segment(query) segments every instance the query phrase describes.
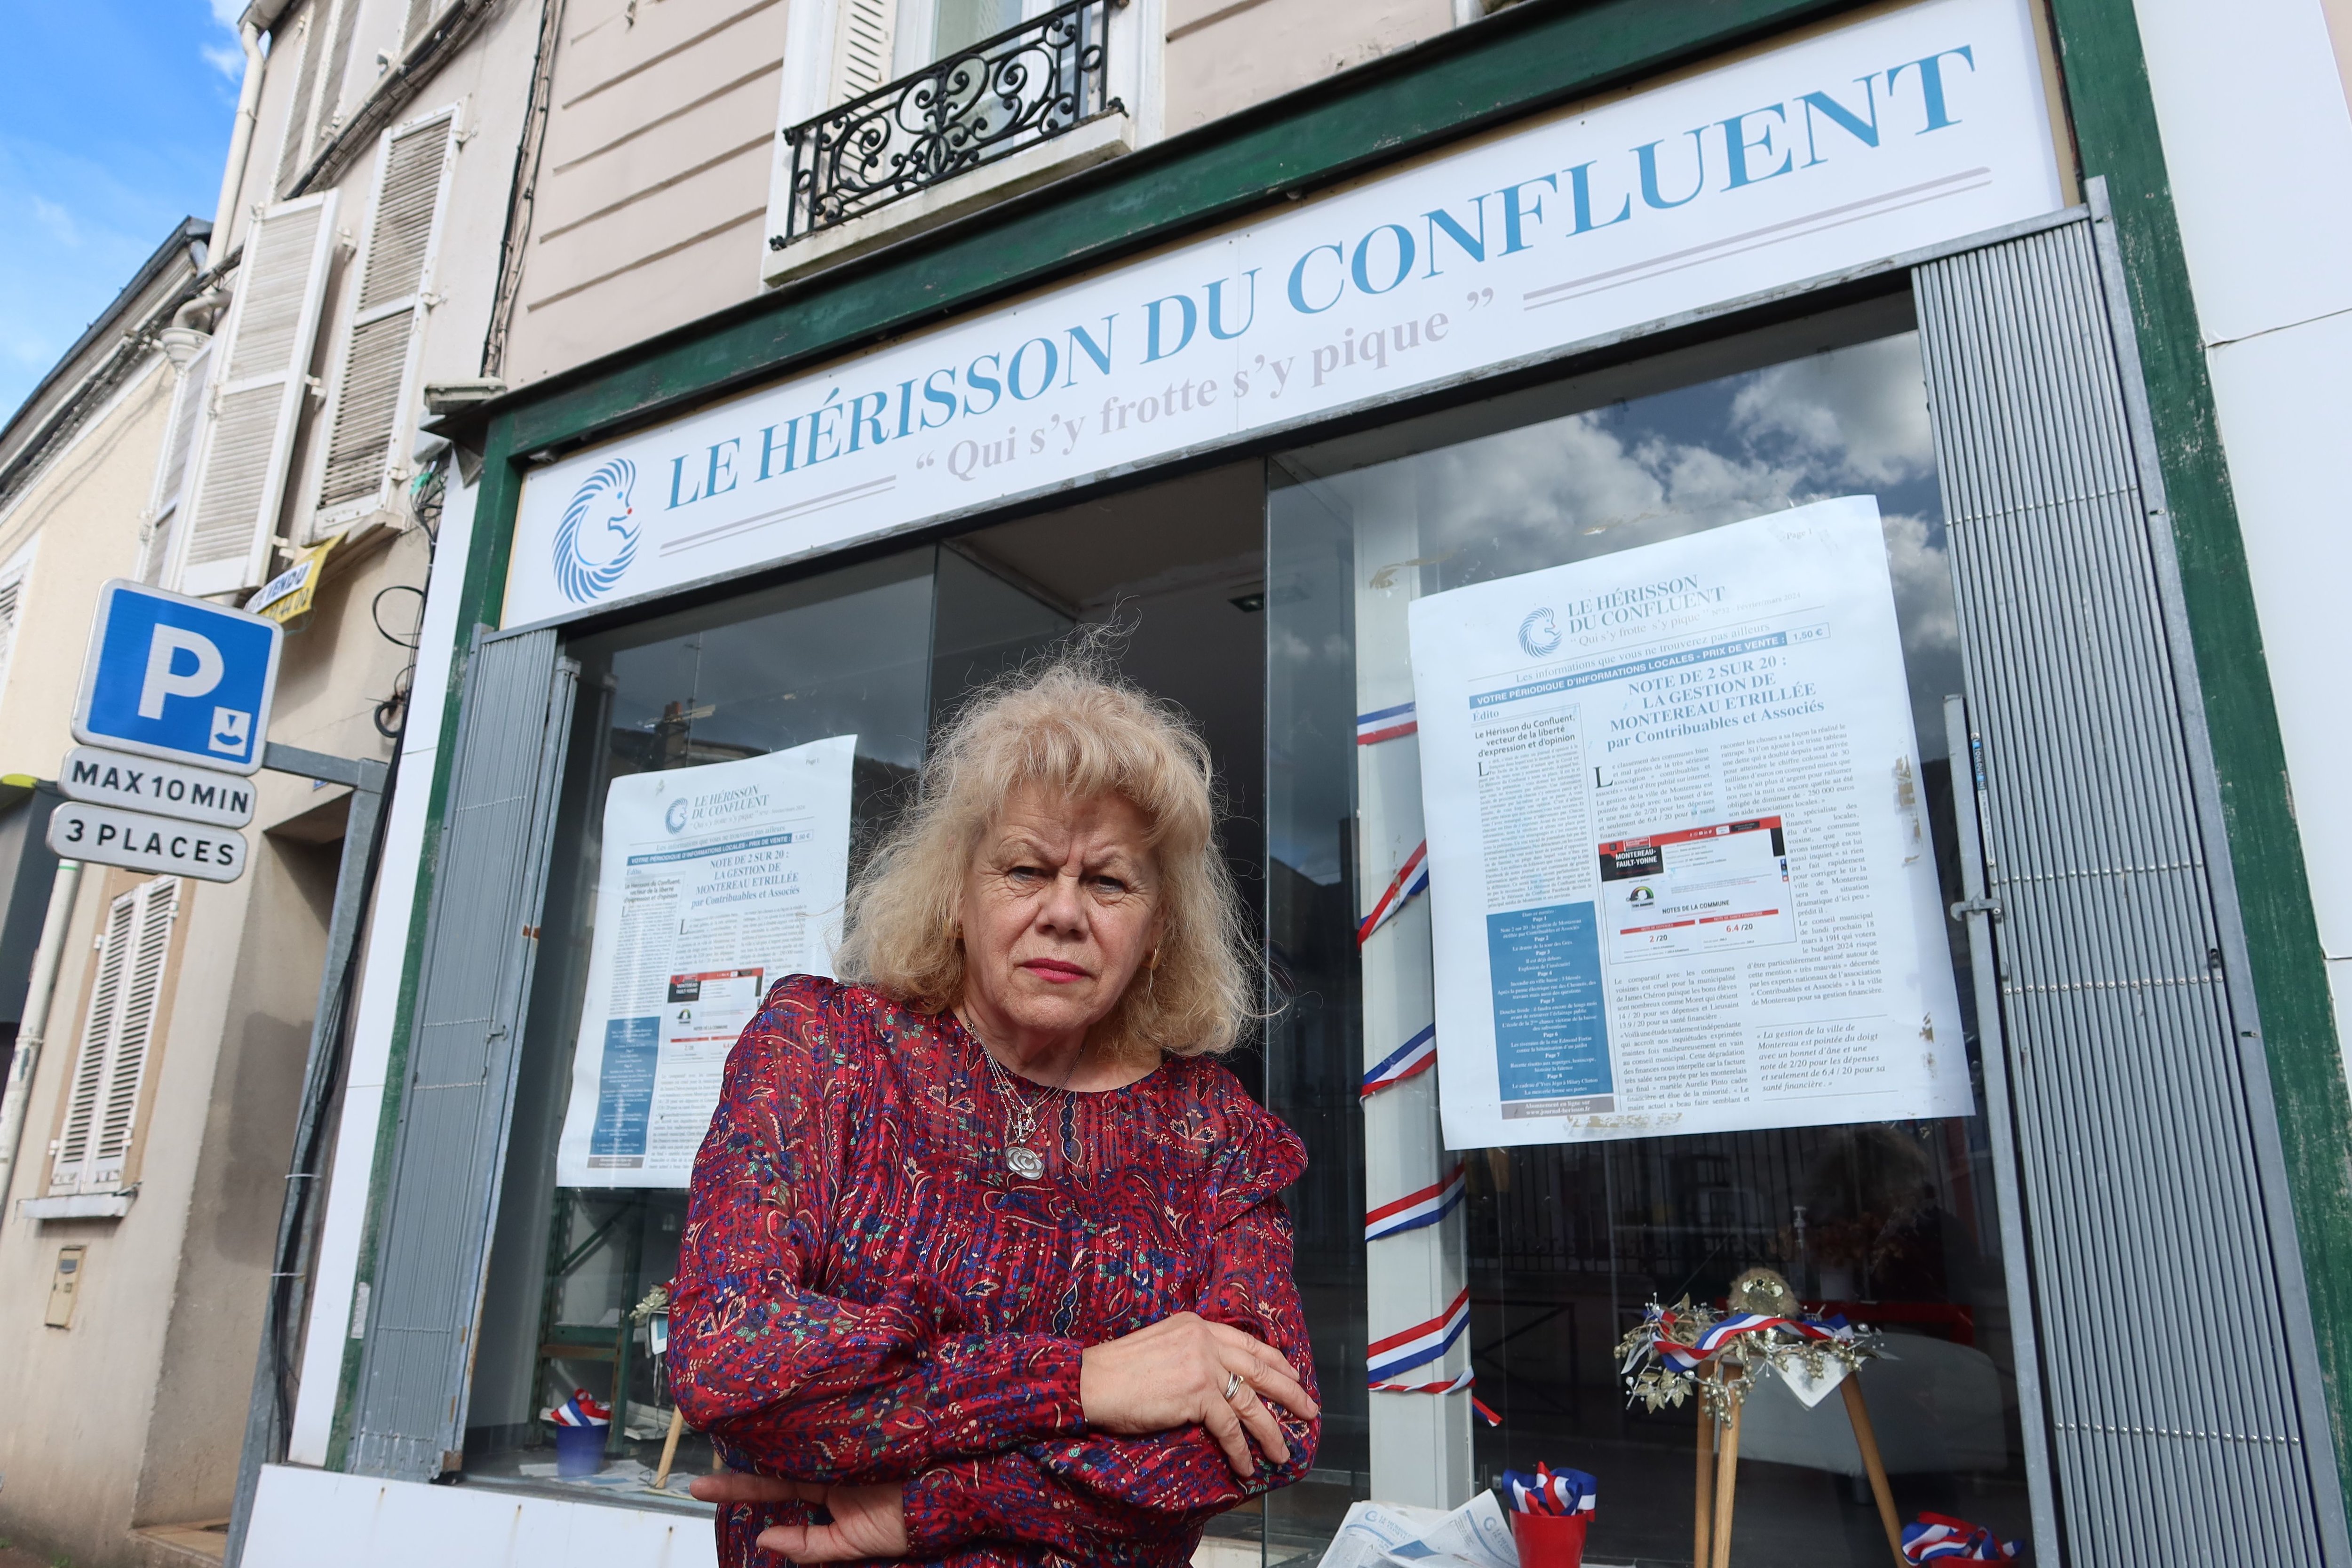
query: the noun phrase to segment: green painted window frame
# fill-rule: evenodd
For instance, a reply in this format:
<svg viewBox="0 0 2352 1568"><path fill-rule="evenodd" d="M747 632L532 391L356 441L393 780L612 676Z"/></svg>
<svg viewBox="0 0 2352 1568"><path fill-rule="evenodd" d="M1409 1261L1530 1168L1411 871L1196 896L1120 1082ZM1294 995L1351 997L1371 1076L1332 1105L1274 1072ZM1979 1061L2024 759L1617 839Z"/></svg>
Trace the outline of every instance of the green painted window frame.
<svg viewBox="0 0 2352 1568"><path fill-rule="evenodd" d="M443 814L464 653L475 624L497 624L521 483L530 458L606 437L856 347L1101 265L1486 129L1864 6L1845 0L1531 0L1487 18L554 376L485 405L469 433L486 453L474 527L458 595L458 639L429 788L427 819L362 1244L361 1279L373 1275L389 1144L397 1123L416 964ZM2132 304L2235 864L2265 871L2238 886L2343 1483L2352 1486L2352 1165L2344 1150L2352 1117L2303 853L2287 794L2284 754L2138 31L2130 0L2040 0L2051 26L2081 176L2106 175L2130 279ZM346 1346L330 1466L341 1468L358 1357Z"/></svg>

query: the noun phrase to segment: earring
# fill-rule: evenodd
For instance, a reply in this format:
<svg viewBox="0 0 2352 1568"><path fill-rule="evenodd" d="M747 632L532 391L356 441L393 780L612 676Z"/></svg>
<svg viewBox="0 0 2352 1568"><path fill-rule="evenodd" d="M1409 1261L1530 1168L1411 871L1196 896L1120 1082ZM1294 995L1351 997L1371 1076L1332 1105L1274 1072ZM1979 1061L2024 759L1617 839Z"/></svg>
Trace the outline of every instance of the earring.
<svg viewBox="0 0 2352 1568"><path fill-rule="evenodd" d="M1149 970L1156 970L1160 960L1160 949L1159 944L1156 944L1146 961L1145 967Z"/></svg>

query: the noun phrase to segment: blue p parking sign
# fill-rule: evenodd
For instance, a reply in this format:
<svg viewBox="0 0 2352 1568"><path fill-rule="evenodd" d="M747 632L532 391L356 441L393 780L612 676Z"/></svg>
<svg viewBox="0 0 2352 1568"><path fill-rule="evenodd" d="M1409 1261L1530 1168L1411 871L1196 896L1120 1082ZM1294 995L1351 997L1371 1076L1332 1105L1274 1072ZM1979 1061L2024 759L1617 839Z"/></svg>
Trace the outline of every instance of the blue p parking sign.
<svg viewBox="0 0 2352 1568"><path fill-rule="evenodd" d="M72 725L76 739L89 744L248 775L259 768L283 633L276 621L116 579L102 586Z"/></svg>

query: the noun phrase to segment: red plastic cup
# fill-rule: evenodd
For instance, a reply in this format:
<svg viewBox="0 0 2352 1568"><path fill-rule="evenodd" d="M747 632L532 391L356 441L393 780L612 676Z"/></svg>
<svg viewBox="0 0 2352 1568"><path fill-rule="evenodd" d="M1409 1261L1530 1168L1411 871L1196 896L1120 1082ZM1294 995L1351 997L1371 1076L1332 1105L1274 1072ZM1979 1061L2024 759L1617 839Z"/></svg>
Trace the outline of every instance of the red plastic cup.
<svg viewBox="0 0 2352 1568"><path fill-rule="evenodd" d="M1517 1546L1521 1568L1580 1568L1589 1520L1587 1514L1556 1515L1514 1511L1510 1516Z"/></svg>

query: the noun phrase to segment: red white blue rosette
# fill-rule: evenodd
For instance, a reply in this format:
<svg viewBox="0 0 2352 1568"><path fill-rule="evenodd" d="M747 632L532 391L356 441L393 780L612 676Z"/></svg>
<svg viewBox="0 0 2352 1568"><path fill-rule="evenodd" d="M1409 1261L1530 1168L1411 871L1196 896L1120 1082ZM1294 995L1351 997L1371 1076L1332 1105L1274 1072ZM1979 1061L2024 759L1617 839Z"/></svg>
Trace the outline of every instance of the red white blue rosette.
<svg viewBox="0 0 2352 1568"><path fill-rule="evenodd" d="M1990 1530L1953 1517L1923 1512L1915 1522L1902 1528L1902 1556L1907 1563L1923 1563L1939 1562L2011 1562L2021 1558L2021 1543L1999 1540Z"/></svg>
<svg viewBox="0 0 2352 1568"><path fill-rule="evenodd" d="M552 1425L574 1427L610 1426L611 1408L598 1403L583 1389L576 1389L570 1399L545 1413L545 1419Z"/></svg>

